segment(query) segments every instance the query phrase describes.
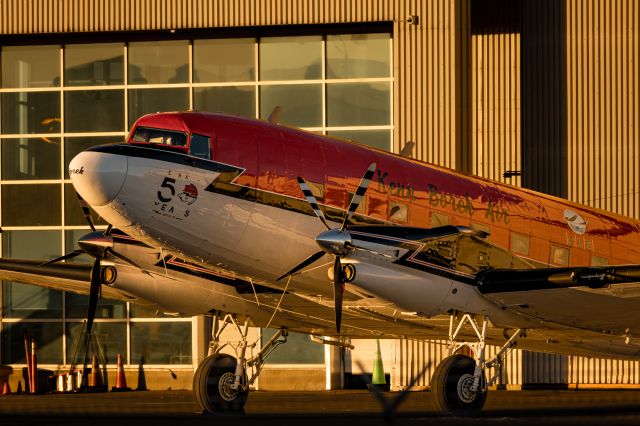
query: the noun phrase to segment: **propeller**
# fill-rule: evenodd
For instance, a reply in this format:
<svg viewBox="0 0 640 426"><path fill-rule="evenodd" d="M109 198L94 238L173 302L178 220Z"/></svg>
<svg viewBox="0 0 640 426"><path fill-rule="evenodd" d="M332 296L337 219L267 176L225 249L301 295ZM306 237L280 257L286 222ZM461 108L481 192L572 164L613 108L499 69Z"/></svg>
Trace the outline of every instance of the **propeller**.
<svg viewBox="0 0 640 426"><path fill-rule="evenodd" d="M101 262L107 255L111 255L120 259L130 265L142 270L140 266L125 256L117 252L113 249L114 243L111 233L113 228L110 224L105 231L96 230L91 214L90 208L88 204L80 195L76 193L84 215L92 231L78 239L78 245L81 247L60 257L53 259L40 265L43 266L70 259L85 254L89 255L95 259L91 270L90 279L90 283L89 300L87 314L87 326L86 330L87 334L91 334L92 327L94 322L98 300L101 294L102 276Z"/></svg>
<svg viewBox="0 0 640 426"><path fill-rule="evenodd" d="M373 162L368 168L361 180L357 189L351 200L346 214L340 228L331 228L328 223L314 196L306 183L300 176L297 180L305 197L312 208L316 216L320 219L327 229L318 235L315 239L321 250L313 254L276 279L277 281L294 274L318 260L326 254L334 255L333 274L334 304L336 325L336 331L340 333L343 300L346 276L341 259L359 247L353 246L351 235L346 228L362 200L369 186L377 164Z"/></svg>

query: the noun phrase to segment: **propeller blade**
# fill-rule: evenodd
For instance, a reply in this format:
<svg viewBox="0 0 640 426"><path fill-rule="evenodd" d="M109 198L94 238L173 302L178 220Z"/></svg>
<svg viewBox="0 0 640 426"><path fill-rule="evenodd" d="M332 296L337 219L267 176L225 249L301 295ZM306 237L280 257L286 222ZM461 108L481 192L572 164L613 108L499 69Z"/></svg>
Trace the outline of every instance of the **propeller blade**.
<svg viewBox="0 0 640 426"><path fill-rule="evenodd" d="M101 277L100 258L96 258L92 268L90 282L90 291L87 315L87 334L91 333L96 311L98 299L100 291L101 283Z"/></svg>
<svg viewBox="0 0 640 426"><path fill-rule="evenodd" d="M327 222L325 217L321 209L320 209L317 201L311 190L304 180L300 177L297 178L300 187L308 203L309 203L317 217L320 219L328 230L331 229Z"/></svg>
<svg viewBox="0 0 640 426"><path fill-rule="evenodd" d="M76 192L76 195L84 215L92 231L95 233L96 229L91 216L91 212L89 204Z"/></svg>
<svg viewBox="0 0 640 426"><path fill-rule="evenodd" d="M146 272L138 265L134 262L128 258L112 249L107 249L106 251L111 254L120 259L131 266L141 270L142 272Z"/></svg>
<svg viewBox="0 0 640 426"><path fill-rule="evenodd" d="M351 219L353 215L358 208L360 203L366 192L369 186L372 177L376 168L376 163L372 163L368 168L361 180L359 185L355 193L352 198L349 206L347 215L346 215L341 227L340 230L344 230Z"/></svg>
<svg viewBox="0 0 640 426"><path fill-rule="evenodd" d="M297 265L289 271L277 278L276 281L279 281L284 278L290 275L294 274L300 270L313 263L321 258L325 255L325 251L320 251L313 254L303 261Z"/></svg>
<svg viewBox="0 0 640 426"><path fill-rule="evenodd" d="M337 333L340 333L341 320L342 316L342 309L344 289L344 274L340 260L340 257L336 256L335 258L333 271L334 281L334 301L335 313L336 327Z"/></svg>
<svg viewBox="0 0 640 426"><path fill-rule="evenodd" d="M40 266L45 266L54 263L73 258L81 255L86 253L83 250L77 249L60 257L50 260L39 265Z"/></svg>

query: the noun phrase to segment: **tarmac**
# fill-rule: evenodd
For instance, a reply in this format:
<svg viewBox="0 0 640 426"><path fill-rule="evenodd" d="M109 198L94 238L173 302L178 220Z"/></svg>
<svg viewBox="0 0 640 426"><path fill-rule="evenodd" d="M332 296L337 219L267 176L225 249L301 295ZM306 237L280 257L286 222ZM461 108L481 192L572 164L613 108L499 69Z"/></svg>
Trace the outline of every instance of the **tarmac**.
<svg viewBox="0 0 640 426"><path fill-rule="evenodd" d="M409 392L396 409L384 410L383 403L367 391L284 392L266 391L251 392L243 414L226 414L204 415L199 411L190 391L172 391L28 395L14 395L0 396L0 425L106 425L119 426L127 424L144 425L258 425L269 424L307 426L315 425L332 426L343 424L353 426L442 424L447 425L462 424L466 425L545 424L580 425L640 425L640 390L526 391L490 391L484 410L478 415L471 417L443 416L435 411L433 396L429 391ZM384 393L385 405L389 408L401 393Z"/></svg>

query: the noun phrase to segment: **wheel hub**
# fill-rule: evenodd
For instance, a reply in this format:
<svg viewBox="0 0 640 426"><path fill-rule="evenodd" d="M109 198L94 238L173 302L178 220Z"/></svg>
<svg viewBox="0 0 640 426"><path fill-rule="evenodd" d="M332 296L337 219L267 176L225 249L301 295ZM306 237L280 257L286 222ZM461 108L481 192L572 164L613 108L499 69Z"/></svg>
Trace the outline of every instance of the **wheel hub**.
<svg viewBox="0 0 640 426"><path fill-rule="evenodd" d="M231 402L237 397L238 393L238 389L234 388L235 378L235 374L231 372L225 372L220 378L218 384L218 388L220 396L226 401Z"/></svg>
<svg viewBox="0 0 640 426"><path fill-rule="evenodd" d="M457 393L460 400L466 403L471 403L476 399L477 391L472 390L475 379L473 375L469 374L464 374L459 378L457 386Z"/></svg>

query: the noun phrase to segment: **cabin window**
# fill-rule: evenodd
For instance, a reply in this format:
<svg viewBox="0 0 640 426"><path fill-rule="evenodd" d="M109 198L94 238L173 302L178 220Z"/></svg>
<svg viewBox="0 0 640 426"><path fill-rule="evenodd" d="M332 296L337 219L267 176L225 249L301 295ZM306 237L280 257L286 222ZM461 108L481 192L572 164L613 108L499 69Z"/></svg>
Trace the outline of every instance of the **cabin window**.
<svg viewBox="0 0 640 426"><path fill-rule="evenodd" d="M592 256L591 257L591 266L607 266L610 264L609 263L608 259L600 256L596 256L594 255Z"/></svg>
<svg viewBox="0 0 640 426"><path fill-rule="evenodd" d="M448 225L450 223L448 215L441 214L436 212L432 212L431 215L431 226L432 228L444 226Z"/></svg>
<svg viewBox="0 0 640 426"><path fill-rule="evenodd" d="M389 219L392 221L402 223L407 223L408 219L408 206L404 204L396 202L391 201L389 204Z"/></svg>
<svg viewBox="0 0 640 426"><path fill-rule="evenodd" d="M565 247L558 246L552 245L551 248L550 259L552 264L560 266L569 266L569 249Z"/></svg>
<svg viewBox="0 0 640 426"><path fill-rule="evenodd" d="M155 144L184 147L187 143L187 135L181 132L162 129L156 129L144 127L137 127L131 140L134 142L141 142Z"/></svg>
<svg viewBox="0 0 640 426"><path fill-rule="evenodd" d="M205 159L210 159L210 138L208 137L196 134L191 135L191 140L189 148L189 155Z"/></svg>
<svg viewBox="0 0 640 426"><path fill-rule="evenodd" d="M521 234L511 233L511 251L516 254L528 256L530 252L530 240L528 236L520 235Z"/></svg>

